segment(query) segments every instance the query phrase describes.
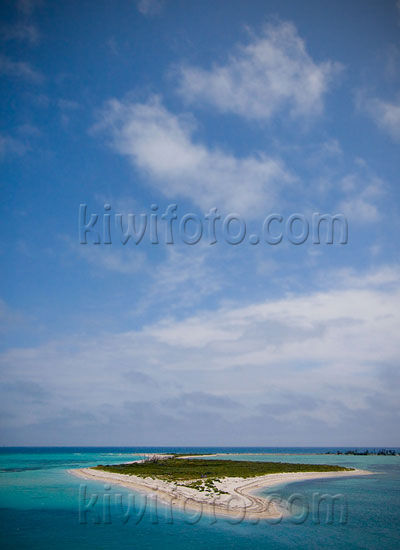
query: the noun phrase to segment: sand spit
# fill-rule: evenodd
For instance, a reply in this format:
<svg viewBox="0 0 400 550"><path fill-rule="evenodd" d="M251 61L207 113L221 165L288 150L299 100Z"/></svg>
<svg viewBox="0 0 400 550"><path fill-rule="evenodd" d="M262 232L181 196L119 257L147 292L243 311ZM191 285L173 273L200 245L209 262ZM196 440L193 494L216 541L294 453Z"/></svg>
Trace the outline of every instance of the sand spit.
<svg viewBox="0 0 400 550"><path fill-rule="evenodd" d="M243 519L264 518L268 519L279 518L287 514L286 508L275 500L261 497L253 494L262 489L269 489L275 486L302 481L311 480L369 475L373 472L359 470L328 472L305 472L270 474L249 478L237 478L231 477L223 478L213 483L222 494L210 493L186 486L186 482L169 482L148 477L144 478L138 476L114 473L87 468L69 470L70 473L83 479L99 481L108 484L117 484L159 499L160 502L185 511L193 510L202 513L224 516L233 516L237 519Z"/></svg>

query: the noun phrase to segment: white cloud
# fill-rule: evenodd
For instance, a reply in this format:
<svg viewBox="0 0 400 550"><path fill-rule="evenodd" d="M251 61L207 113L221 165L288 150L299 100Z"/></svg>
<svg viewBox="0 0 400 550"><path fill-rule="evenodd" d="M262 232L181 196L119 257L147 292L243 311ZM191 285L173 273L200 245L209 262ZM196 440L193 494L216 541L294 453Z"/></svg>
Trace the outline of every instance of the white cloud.
<svg viewBox="0 0 400 550"><path fill-rule="evenodd" d="M321 113L323 106L323 98L328 89L328 85L341 68L340 64L329 61L316 63L307 52L305 44L293 24L286 22L275 24L266 25L260 37L254 36L247 45L239 45L237 53L230 56L225 65L215 64L209 70L185 65L181 70L180 93L189 102L209 103L222 112L232 112L249 119L269 119L274 115L288 109L291 116L307 116Z"/></svg>
<svg viewBox="0 0 400 550"><path fill-rule="evenodd" d="M137 8L139 12L143 15L148 16L153 16L158 14L162 11L164 2L161 0L137 0Z"/></svg>
<svg viewBox="0 0 400 550"><path fill-rule="evenodd" d="M32 68L30 64L26 62L18 61L14 61L4 55L0 55L0 74L3 74L7 76L21 78L25 79L34 83L41 83L43 80L43 75L39 72Z"/></svg>
<svg viewBox="0 0 400 550"><path fill-rule="evenodd" d="M291 180L288 173L280 162L263 154L238 158L231 154L216 148L212 149L201 143L195 141L193 137L194 123L192 118L174 115L165 108L158 97L153 97L146 103L133 103L110 100L103 112L101 127L109 133L113 145L118 152L128 157L134 165L147 175L150 182L157 190L172 199L185 198L207 211L212 207L236 211L240 214L253 215L264 213L266 203L271 208L276 202L279 189Z"/></svg>
<svg viewBox="0 0 400 550"><path fill-rule="evenodd" d="M391 102L376 98L363 98L359 95L358 102L358 106L368 114L379 128L389 134L394 140L400 140L400 100L398 100Z"/></svg>

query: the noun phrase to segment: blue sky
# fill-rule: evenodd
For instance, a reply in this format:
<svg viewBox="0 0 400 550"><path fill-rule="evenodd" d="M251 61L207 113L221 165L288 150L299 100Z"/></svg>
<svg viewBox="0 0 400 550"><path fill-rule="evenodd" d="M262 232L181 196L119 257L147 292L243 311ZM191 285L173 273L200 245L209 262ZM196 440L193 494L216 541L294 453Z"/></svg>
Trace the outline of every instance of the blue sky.
<svg viewBox="0 0 400 550"><path fill-rule="evenodd" d="M2 443L12 445L177 445L399 445L399 278L400 4L393 1L332 2L324 1L181 2L170 0L49 2L36 0L2 2L0 33L1 125L0 129L2 290L0 298ZM285 238L279 245L249 244L249 234L259 233L266 215L300 213L310 221L314 212L344 215L348 222L348 244L295 245ZM182 243L177 228L183 215L191 212L202 218L214 206L223 217L236 212L247 222L247 235L239 246L225 243L218 224L218 242L210 246L206 237L193 246ZM148 231L137 246L132 239L122 246L113 223L117 213L151 214L151 204L157 204L159 217L172 202L177 205L175 244L151 244ZM112 245L79 244L78 213L81 203L103 220L104 204L111 204Z"/></svg>

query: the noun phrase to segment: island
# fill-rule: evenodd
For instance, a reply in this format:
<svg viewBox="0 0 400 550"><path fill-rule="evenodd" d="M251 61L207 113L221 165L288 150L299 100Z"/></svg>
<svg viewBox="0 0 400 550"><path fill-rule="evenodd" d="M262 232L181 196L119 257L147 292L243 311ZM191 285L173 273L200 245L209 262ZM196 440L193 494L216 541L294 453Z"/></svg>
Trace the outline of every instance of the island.
<svg viewBox="0 0 400 550"><path fill-rule="evenodd" d="M163 503L186 510L194 510L206 513L222 515L241 515L247 518L268 518L281 517L284 512L283 507L274 499L257 495L260 490L288 483L323 478L366 475L372 472L333 465L307 464L276 462L221 459L210 458L206 455L151 455L142 460L114 465L100 465L90 468L83 468L71 470L73 474L83 478L95 480L110 484L118 484L146 494L156 495Z"/></svg>
<svg viewBox="0 0 400 550"><path fill-rule="evenodd" d="M400 452L396 450L392 449L385 449L367 449L363 450L361 449L339 450L334 450L336 451L330 450L322 454L350 455L355 456L400 456Z"/></svg>

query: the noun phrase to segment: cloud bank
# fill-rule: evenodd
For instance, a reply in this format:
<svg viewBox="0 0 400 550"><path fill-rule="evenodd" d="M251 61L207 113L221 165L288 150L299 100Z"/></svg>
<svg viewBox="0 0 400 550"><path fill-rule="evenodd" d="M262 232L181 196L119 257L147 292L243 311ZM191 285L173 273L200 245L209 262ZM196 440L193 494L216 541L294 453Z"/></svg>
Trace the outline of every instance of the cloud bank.
<svg viewBox="0 0 400 550"><path fill-rule="evenodd" d="M400 320L399 267L390 266L376 272L331 274L331 288L304 295L294 295L238 307L233 306L204 311L179 320L167 317L140 330L130 330L117 334L104 334L88 339L77 336L73 343L62 339L32 348L8 349L0 358L4 373L1 404L6 413L3 424L3 436L11 443L34 441L38 443L58 443L57 429L63 432L63 442L94 444L207 444L283 444L287 442L319 442L323 444L395 444L398 432L396 375L400 349L397 331Z"/></svg>

